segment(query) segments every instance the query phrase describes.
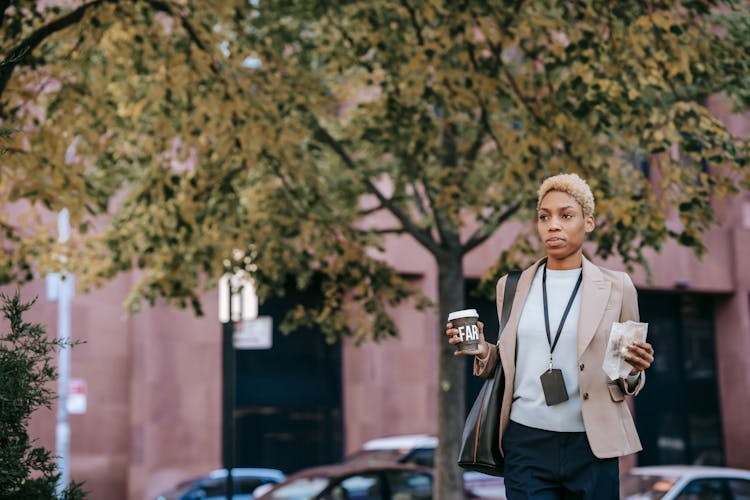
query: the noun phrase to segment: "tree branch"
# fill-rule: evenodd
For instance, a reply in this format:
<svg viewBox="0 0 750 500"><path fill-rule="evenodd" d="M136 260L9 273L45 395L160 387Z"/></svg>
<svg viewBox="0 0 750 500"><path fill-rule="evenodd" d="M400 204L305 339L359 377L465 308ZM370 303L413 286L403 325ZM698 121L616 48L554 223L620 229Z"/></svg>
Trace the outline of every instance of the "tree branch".
<svg viewBox="0 0 750 500"><path fill-rule="evenodd" d="M677 101L681 100L678 89L676 88L672 79L668 77L669 72L664 63L655 57L654 59L662 72L664 79L669 86L672 93ZM652 32L659 46L665 46L664 41L659 32L656 26L652 23Z"/></svg>
<svg viewBox="0 0 750 500"><path fill-rule="evenodd" d="M468 168L473 167L479 152L484 142L484 136L486 132L485 124L487 123L486 110L485 106L480 101L481 110L480 121L480 125L477 130L476 136L465 156Z"/></svg>
<svg viewBox="0 0 750 500"><path fill-rule="evenodd" d="M290 205L297 209L298 214L303 214L308 213L306 209L298 206L294 207L296 204L304 198L300 192L294 187L281 170L280 160L263 149L260 153L259 157L266 159L266 160L276 176L281 182L285 189L285 193L289 194Z"/></svg>
<svg viewBox="0 0 750 500"><path fill-rule="evenodd" d="M395 234L403 234L407 232L402 226L398 228L394 228L372 229L356 229L357 233L365 235L369 235L376 234L374 235Z"/></svg>
<svg viewBox="0 0 750 500"><path fill-rule="evenodd" d="M370 73L374 73L374 68L371 64L366 61L362 60L358 53L357 49L357 45L353 39L345 29L326 11L326 17L331 25L339 31L344 38L351 46L353 52L355 56L355 61L366 69Z"/></svg>
<svg viewBox="0 0 750 500"><path fill-rule="evenodd" d="M0 63L0 97L1 97L9 81L16 66L23 62L34 49L49 36L63 30L80 21L87 11L105 2L105 0L95 0L82 5L70 12L42 26L33 32L9 51L6 59Z"/></svg>
<svg viewBox="0 0 750 500"><path fill-rule="evenodd" d="M500 34L505 34L519 13L524 0L516 0L512 7L513 16L507 14L503 19L498 13L495 7L492 3L485 0L481 0L481 4L490 12L498 25L498 30ZM472 11L472 16L487 40L492 52L497 56L496 60L500 67L503 63L500 54L502 50L499 45L494 45L489 41L490 39L485 32L481 29L481 25L474 11Z"/></svg>
<svg viewBox="0 0 750 500"><path fill-rule="evenodd" d="M467 156L472 164L481 147L484 134L487 133L492 139L497 149L499 154L502 154L502 148L499 140L489 122L489 113L486 105L481 95L477 93L476 97L481 109L480 122L484 128L484 133L479 130L474 145ZM470 60L475 71L480 72L479 64L476 58L476 54L470 46L468 52ZM485 33L485 37L488 41L488 45L492 45ZM479 21L475 16L475 21L479 26ZM497 72L498 66L492 70ZM499 61L499 65L502 65L502 61ZM498 48L493 48L493 52ZM475 158L471 159L472 155Z"/></svg>
<svg viewBox="0 0 750 500"><path fill-rule="evenodd" d="M527 110L538 124L542 126L547 127L545 120L538 113L529 103L524 96L510 72L505 66L503 69L503 73L507 78L513 92L517 97L522 104Z"/></svg>
<svg viewBox="0 0 750 500"><path fill-rule="evenodd" d="M378 212L378 211L386 209L382 204L380 204L375 207L368 209L359 210L357 214L360 217L365 217L374 213Z"/></svg>
<svg viewBox="0 0 750 500"><path fill-rule="evenodd" d="M421 194L418 189L418 187L414 181L410 181L409 183L413 192L414 192L414 196L416 200L418 209L423 216L429 216L428 212Z"/></svg>
<svg viewBox="0 0 750 500"><path fill-rule="evenodd" d="M438 246L429 233L421 229L397 206L393 202L393 200L386 198L369 177L365 174L361 174L361 179L367 190L376 196L382 206L390 211L399 221L403 225L404 229L429 251L435 255L440 251ZM345 150L342 144L338 141L321 125L313 114L306 110L309 116L312 127L321 141L332 149L348 168L357 173L357 167L355 162Z"/></svg>
<svg viewBox="0 0 750 500"><path fill-rule="evenodd" d="M0 0L0 25L1 27L5 17L5 14L9 6L10 6L11 0Z"/></svg>
<svg viewBox="0 0 750 500"><path fill-rule="evenodd" d="M506 77L511 87L512 91L538 124L546 127L546 123L541 115L532 107L524 96L513 76L506 65L503 64L502 57L502 48L490 42L490 38L483 32L487 40L487 44L495 59L498 71L502 69L501 73ZM501 32L505 31L511 24L513 18L509 15L502 23L496 14L496 22L500 23ZM515 2L513 9L515 14L519 14L518 13L524 0L519 0ZM495 11L487 2L483 2L488 9ZM477 69L476 59L473 62ZM475 21L479 25L478 20L475 16ZM524 50L521 43L520 48Z"/></svg>
<svg viewBox="0 0 750 500"><path fill-rule="evenodd" d="M489 122L489 117L487 112L483 103L481 103L483 113L480 117L481 121L485 128L488 134L492 139L498 151L498 153L502 155L503 149L499 139L492 128L491 124Z"/></svg>
<svg viewBox="0 0 750 500"><path fill-rule="evenodd" d="M159 0L148 0L148 3L155 9L166 13L180 21L180 23L188 34L188 35L191 40L201 51L205 52L211 56L211 69L215 74L219 74L219 63L213 56L213 55L206 45L200 38L197 31L190 22L183 12L179 11L179 8L177 11L167 2Z"/></svg>
<svg viewBox="0 0 750 500"><path fill-rule="evenodd" d="M488 221L482 224L469 238L462 248L462 254L466 254L489 238L494 232L496 228L506 221L521 208L521 202L517 202L503 212L499 211L489 217Z"/></svg>
<svg viewBox="0 0 750 500"><path fill-rule="evenodd" d="M424 40L421 29L417 21L415 9L409 4L407 0L401 0L402 6L408 11L411 23L415 31L419 45L424 47Z"/></svg>
<svg viewBox="0 0 750 500"><path fill-rule="evenodd" d="M365 216L387 208L380 204L375 207L369 209L365 209L358 211L358 216ZM389 199L393 203L406 200L410 198L407 196L394 196Z"/></svg>
<svg viewBox="0 0 750 500"><path fill-rule="evenodd" d="M434 198L430 192L429 187L426 181L422 178L421 180L424 187L425 195L429 203L430 210L431 210L434 216L435 224L438 234L442 242L448 242L447 237L444 226L445 222L442 216L439 211L436 207Z"/></svg>

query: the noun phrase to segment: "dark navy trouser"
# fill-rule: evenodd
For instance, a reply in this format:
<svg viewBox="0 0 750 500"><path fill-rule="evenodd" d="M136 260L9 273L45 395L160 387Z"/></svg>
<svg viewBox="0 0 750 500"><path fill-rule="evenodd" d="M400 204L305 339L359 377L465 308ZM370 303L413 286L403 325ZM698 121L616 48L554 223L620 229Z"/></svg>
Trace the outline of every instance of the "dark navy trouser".
<svg viewBox="0 0 750 500"><path fill-rule="evenodd" d="M600 459L594 456L589 445L585 432L556 432L536 429L511 421L503 436L502 441L505 459L505 478L506 495L508 500L617 500L619 496L619 467L618 458Z"/></svg>

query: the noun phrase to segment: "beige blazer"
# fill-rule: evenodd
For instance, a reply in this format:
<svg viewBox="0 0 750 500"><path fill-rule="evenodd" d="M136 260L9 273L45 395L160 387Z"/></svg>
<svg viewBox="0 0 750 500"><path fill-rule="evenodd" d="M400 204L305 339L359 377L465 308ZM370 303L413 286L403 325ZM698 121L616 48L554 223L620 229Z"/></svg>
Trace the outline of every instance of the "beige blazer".
<svg viewBox="0 0 750 500"><path fill-rule="evenodd" d="M598 267L584 257L582 269L581 304L577 343L578 347L579 383L583 421L588 440L594 455L600 458L618 457L640 451L642 447L625 399L625 394L636 395L646 382L643 372L633 392L628 392L625 380L610 381L602 367L612 322L639 321L636 289L627 274ZM517 330L521 313L540 260L521 274L509 319L499 338L497 350L491 348L489 357L482 361L475 359L474 374L487 379L492 372L499 354L506 379L500 421L500 440L509 423L514 384ZM504 289L506 277L502 277L497 284L497 304L498 316L502 308Z"/></svg>

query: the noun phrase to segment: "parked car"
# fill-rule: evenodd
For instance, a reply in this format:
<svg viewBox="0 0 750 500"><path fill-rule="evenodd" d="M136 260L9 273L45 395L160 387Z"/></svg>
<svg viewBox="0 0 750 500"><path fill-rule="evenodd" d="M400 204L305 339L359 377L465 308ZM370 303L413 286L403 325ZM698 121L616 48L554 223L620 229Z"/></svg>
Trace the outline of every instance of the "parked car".
<svg viewBox="0 0 750 500"><path fill-rule="evenodd" d="M345 463L364 464L370 464L384 462L409 463L432 468L434 464L434 456L439 439L435 436L425 434L410 434L385 437L371 440L364 443L361 449L345 458ZM465 470L464 475L465 487L479 498L491 499L505 499L505 494L504 478Z"/></svg>
<svg viewBox="0 0 750 500"><path fill-rule="evenodd" d="M730 468L683 465L673 465L671 466L660 466L638 467L632 469L621 478L621 499L626 500L750 500L750 471Z"/></svg>
<svg viewBox="0 0 750 500"><path fill-rule="evenodd" d="M157 496L155 500L225 500L227 469L217 469L205 476L193 478L182 482ZM233 500L253 500L253 491L262 485L278 483L285 479L284 473L276 469L254 468L232 468L233 484Z"/></svg>
<svg viewBox="0 0 750 500"><path fill-rule="evenodd" d="M387 462L412 463L429 467L434 467L434 454L438 441L437 437L425 434L410 434L385 437L371 440L364 443L361 449L346 457L344 461L348 463L372 463Z"/></svg>
<svg viewBox="0 0 750 500"><path fill-rule="evenodd" d="M368 464L342 463L305 469L289 476L286 480L274 486L262 495L256 493L257 500L431 500L433 496L433 472L431 468L409 464L392 463ZM477 498L471 492L465 491L464 499Z"/></svg>

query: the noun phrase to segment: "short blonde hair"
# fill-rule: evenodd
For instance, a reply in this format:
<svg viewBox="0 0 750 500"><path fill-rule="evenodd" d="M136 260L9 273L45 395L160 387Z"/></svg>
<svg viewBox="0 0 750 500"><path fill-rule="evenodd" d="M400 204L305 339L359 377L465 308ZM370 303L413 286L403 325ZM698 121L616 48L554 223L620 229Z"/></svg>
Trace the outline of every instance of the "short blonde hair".
<svg viewBox="0 0 750 500"><path fill-rule="evenodd" d="M573 197L580 205L582 209L584 217L594 216L595 203L592 191L586 181L576 174L560 174L548 178L543 181L538 192L538 196L537 209L539 209L543 198L551 191L558 191L566 193Z"/></svg>

